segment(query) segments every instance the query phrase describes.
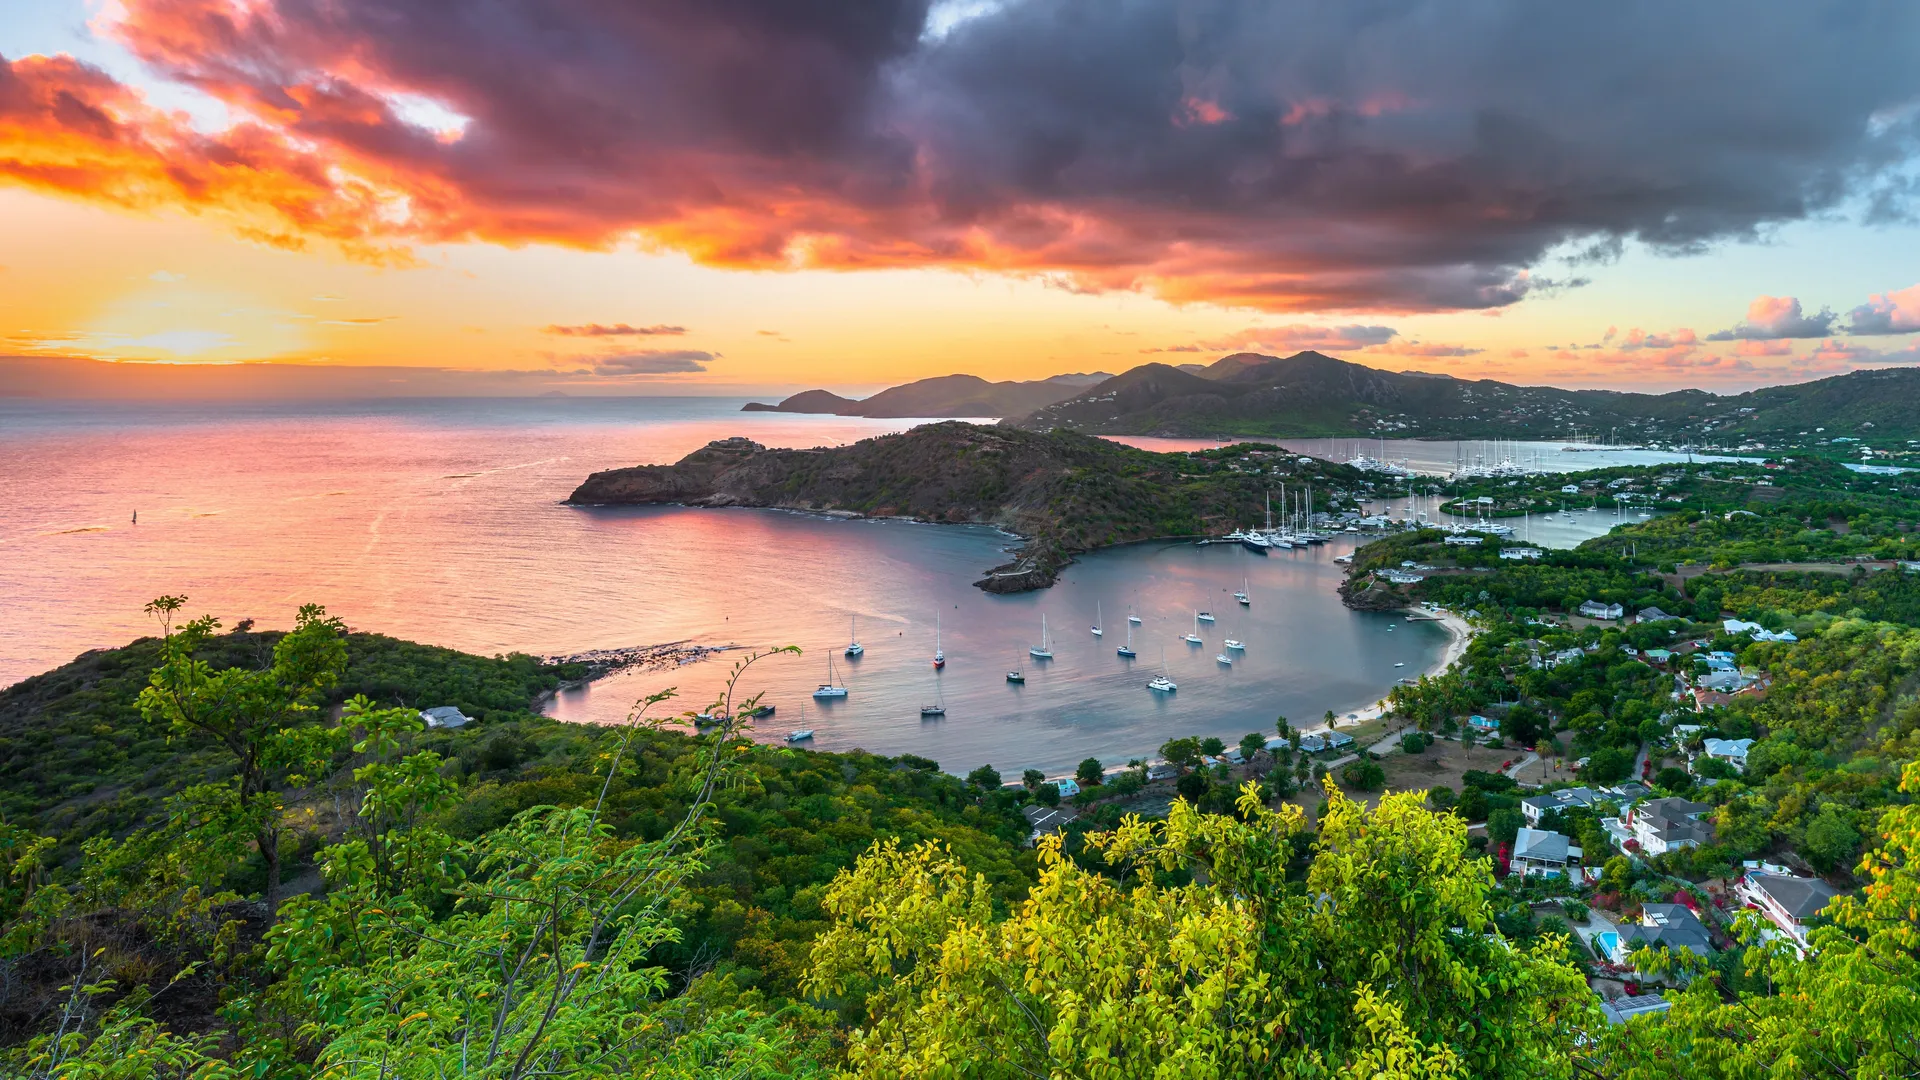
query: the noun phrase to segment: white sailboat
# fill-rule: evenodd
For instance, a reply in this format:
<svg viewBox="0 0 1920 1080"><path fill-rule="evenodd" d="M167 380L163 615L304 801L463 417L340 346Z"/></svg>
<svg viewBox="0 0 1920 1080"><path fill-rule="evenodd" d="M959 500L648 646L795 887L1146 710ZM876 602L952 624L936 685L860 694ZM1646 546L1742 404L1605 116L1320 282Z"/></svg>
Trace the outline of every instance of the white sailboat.
<svg viewBox="0 0 1920 1080"><path fill-rule="evenodd" d="M1173 692L1177 690L1177 684L1167 676L1165 654L1163 648L1163 672L1149 681L1147 687L1150 691L1167 692Z"/></svg>
<svg viewBox="0 0 1920 1080"><path fill-rule="evenodd" d="M1116 650L1117 654L1124 658L1135 658L1137 654L1132 647L1131 642L1131 636L1132 624L1127 625L1127 639L1125 644Z"/></svg>
<svg viewBox="0 0 1920 1080"><path fill-rule="evenodd" d="M1244 651L1245 647L1244 643L1236 639L1228 638L1223 641L1223 645L1227 650Z"/></svg>
<svg viewBox="0 0 1920 1080"><path fill-rule="evenodd" d="M1099 637L1103 636L1104 632L1102 626L1103 619L1099 603L1096 604L1096 619L1091 627L1091 632L1094 636Z"/></svg>
<svg viewBox="0 0 1920 1080"><path fill-rule="evenodd" d="M1241 606L1250 606L1250 595L1247 579L1243 578L1243 588L1234 594L1235 599Z"/></svg>
<svg viewBox="0 0 1920 1080"><path fill-rule="evenodd" d="M1216 660L1219 664L1230 667L1233 663L1233 658L1227 653L1223 652L1216 654Z"/></svg>
<svg viewBox="0 0 1920 1080"><path fill-rule="evenodd" d="M1053 654L1050 648L1050 640L1045 617L1043 613L1042 622L1042 638L1040 644L1029 648L1029 655L1036 659L1049 660L1053 658Z"/></svg>
<svg viewBox="0 0 1920 1080"><path fill-rule="evenodd" d="M1141 617L1134 613L1131 606L1127 618L1127 622L1131 625L1140 625L1142 621Z"/></svg>
<svg viewBox="0 0 1920 1080"><path fill-rule="evenodd" d="M863 654L864 648L857 638L857 616L850 616L850 642L844 650L846 656L850 658L857 657Z"/></svg>
<svg viewBox="0 0 1920 1080"><path fill-rule="evenodd" d="M943 668L946 661L940 640L940 616L936 612L936 648L932 660L933 668L938 669Z"/></svg>
<svg viewBox="0 0 1920 1080"><path fill-rule="evenodd" d="M1198 631L1199 622L1198 613L1196 613L1193 631L1186 635L1184 639L1189 643L1195 645L1203 644L1203 639L1199 636Z"/></svg>
<svg viewBox="0 0 1920 1080"><path fill-rule="evenodd" d="M1025 680L1024 672L1017 665L1016 660L1016 666L1007 672L1006 679L1009 683L1023 684Z"/></svg>
<svg viewBox="0 0 1920 1080"><path fill-rule="evenodd" d="M815 736L813 729L802 726L788 733L785 737L786 742L793 743L811 739ZM801 724L805 724L805 708L803 699L801 703Z"/></svg>
<svg viewBox="0 0 1920 1080"><path fill-rule="evenodd" d="M944 699L940 689L939 678L937 675L935 682L936 687L935 702L931 704L924 704L920 706L920 717L925 718L941 717L945 715Z"/></svg>
<svg viewBox="0 0 1920 1080"><path fill-rule="evenodd" d="M820 684L812 696L818 699L835 698L843 698L848 696L848 688L839 684L830 654L828 660L829 669L827 681Z"/></svg>

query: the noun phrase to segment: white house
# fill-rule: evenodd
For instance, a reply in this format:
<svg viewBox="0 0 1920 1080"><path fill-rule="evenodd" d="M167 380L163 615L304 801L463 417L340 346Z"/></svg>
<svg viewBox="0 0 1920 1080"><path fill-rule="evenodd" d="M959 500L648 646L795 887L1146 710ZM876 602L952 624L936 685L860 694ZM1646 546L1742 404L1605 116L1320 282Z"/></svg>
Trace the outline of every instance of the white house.
<svg viewBox="0 0 1920 1080"><path fill-rule="evenodd" d="M1729 762L1742 770L1746 768L1748 753L1755 740L1750 738L1734 739L1707 738L1703 743L1704 752L1707 756Z"/></svg>
<svg viewBox="0 0 1920 1080"><path fill-rule="evenodd" d="M1529 826L1538 827L1544 816L1549 813L1581 808L1588 808L1602 800L1601 794L1585 786L1550 791L1521 800L1522 813Z"/></svg>
<svg viewBox="0 0 1920 1080"><path fill-rule="evenodd" d="M1757 910L1802 948L1806 946L1809 923L1838 895L1835 890L1819 879L1795 877L1788 874L1749 870L1734 887L1735 896Z"/></svg>
<svg viewBox="0 0 1920 1080"><path fill-rule="evenodd" d="M1581 857L1581 849L1570 846L1569 838L1557 832L1522 827L1517 832L1513 853L1509 861L1510 870L1523 876L1547 876L1566 875Z"/></svg>
<svg viewBox="0 0 1920 1080"><path fill-rule="evenodd" d="M1450 535L1443 538L1443 543L1448 545L1465 546L1477 546L1481 544L1484 538L1479 536L1455 535Z"/></svg>
<svg viewBox="0 0 1920 1080"><path fill-rule="evenodd" d="M1531 547L1503 547L1498 554L1500 558L1508 560L1538 560L1543 554L1542 549Z"/></svg>
<svg viewBox="0 0 1920 1080"><path fill-rule="evenodd" d="M1590 618L1610 620L1621 618L1624 613L1623 606L1617 603L1605 604L1590 600L1581 604L1578 610L1579 614Z"/></svg>
<svg viewBox="0 0 1920 1080"><path fill-rule="evenodd" d="M1064 778L1055 782L1061 798L1070 798L1079 794L1081 789L1076 780L1072 778Z"/></svg>
<svg viewBox="0 0 1920 1080"><path fill-rule="evenodd" d="M1772 632L1757 623L1730 618L1723 621L1723 626L1726 633L1730 635L1745 633L1751 634L1753 640L1757 642L1780 642L1791 643L1799 641L1797 636L1790 631Z"/></svg>
<svg viewBox="0 0 1920 1080"><path fill-rule="evenodd" d="M471 718L467 717L456 706L441 706L420 711L419 715L428 729L454 729L462 727L471 722Z"/></svg>
<svg viewBox="0 0 1920 1080"><path fill-rule="evenodd" d="M1581 488L1576 484L1566 484L1561 489L1562 494L1575 495L1579 495Z"/></svg>
<svg viewBox="0 0 1920 1080"><path fill-rule="evenodd" d="M1618 819L1625 833L1646 854L1651 855L1712 842L1715 829L1711 822L1701 821L1700 817L1712 808L1709 804L1694 802L1678 797L1669 797L1645 802L1631 808Z"/></svg>

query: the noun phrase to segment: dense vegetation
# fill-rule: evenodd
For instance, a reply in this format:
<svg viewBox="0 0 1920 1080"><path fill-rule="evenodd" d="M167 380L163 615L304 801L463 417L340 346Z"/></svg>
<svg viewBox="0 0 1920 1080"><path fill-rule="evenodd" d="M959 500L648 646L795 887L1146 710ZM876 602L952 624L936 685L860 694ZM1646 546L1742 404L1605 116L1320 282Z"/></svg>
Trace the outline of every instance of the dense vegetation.
<svg viewBox="0 0 1920 1080"><path fill-rule="evenodd" d="M577 504L678 504L770 506L910 518L935 522L993 523L1029 538L1016 560L978 583L996 592L1048 586L1073 554L1105 546L1160 537L1220 534L1262 520L1268 494L1278 485L1316 485L1321 510L1369 491L1373 485L1353 468L1305 459L1270 446L1237 446L1195 454L1156 454L1069 432L1041 433L952 422L929 425L840 447L812 450L770 450L744 440L717 441L670 466L640 466L592 474L570 497Z"/></svg>
<svg viewBox="0 0 1920 1080"><path fill-rule="evenodd" d="M1030 848L1023 804L1062 802L1037 774L1010 788L991 767L960 780L922 758L819 754L757 744L731 724L699 738L659 721L672 702L646 701L626 726L574 728L535 715L536 698L577 673L518 657L484 659L351 633L313 607L284 635L185 622L176 597L155 601L163 636L92 655L1 693L0 1074L38 1077L985 1077L1920 1077L1920 671L1919 574L1841 564L1739 568L1756 536L1800 535L1797 560L1905 550L1916 509L1895 486L1759 502L1737 536L1716 506L1632 524L1579 549L1520 564L1409 531L1361 549L1356 577L1409 562L1432 568L1396 595L1473 612L1479 633L1452 671L1397 688L1392 708L1413 727L1391 753L1432 758L1435 736L1532 746L1596 784L1631 780L1708 803L1712 842L1656 856L1602 856L1595 886L1502 876L1525 792L1491 760L1442 785L1355 800L1382 787L1396 762L1363 752L1326 775L1283 717L1276 751L1250 732L1231 771L1220 739L1170 739L1162 756L1188 768L1151 818L1128 812L1147 775L1082 762L1076 822ZM1788 862L1846 893L1818 922L1805 954L1766 936L1750 912L1728 918L1716 955L1636 952L1641 971L1675 982L1670 1013L1609 1025L1586 978L1603 970L1568 925L1684 896L1710 907L1744 859ZM1182 461L1180 476L1132 479L1209 491L1257 490L1275 463L1238 449ZM1675 692L1718 650L1766 690L1701 701ZM1609 851L1604 805L1549 814L1545 823L1595 853ZM1675 616L1643 623L1573 617L1589 598ZM1754 738L1745 770L1696 754L1702 738ZM476 723L423 731L416 709L455 703ZM1728 615L1794 636L1728 634Z"/></svg>

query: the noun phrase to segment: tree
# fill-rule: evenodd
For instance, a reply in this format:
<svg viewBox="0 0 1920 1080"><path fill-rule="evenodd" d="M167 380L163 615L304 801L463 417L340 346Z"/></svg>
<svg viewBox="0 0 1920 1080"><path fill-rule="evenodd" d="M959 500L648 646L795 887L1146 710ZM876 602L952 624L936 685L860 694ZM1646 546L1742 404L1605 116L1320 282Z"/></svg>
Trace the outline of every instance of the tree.
<svg viewBox="0 0 1920 1080"><path fill-rule="evenodd" d="M1180 797L1197 806L1205 797L1212 786L1204 770L1184 773L1176 782L1176 790Z"/></svg>
<svg viewBox="0 0 1920 1080"><path fill-rule="evenodd" d="M1341 779L1348 787L1365 791L1377 790L1384 785L1385 775L1381 766L1370 760L1363 759L1346 765L1341 771Z"/></svg>
<svg viewBox="0 0 1920 1080"><path fill-rule="evenodd" d="M1264 750L1266 746L1266 737L1256 732L1252 732L1243 736L1239 742L1238 747L1244 758L1250 761L1254 755Z"/></svg>
<svg viewBox="0 0 1920 1080"><path fill-rule="evenodd" d="M1627 778L1633 767L1634 755L1623 749L1614 747L1604 747L1593 752L1589 757L1588 763L1581 771L1581 778L1585 781L1604 784L1617 782Z"/></svg>
<svg viewBox="0 0 1920 1080"><path fill-rule="evenodd" d="M1676 766L1669 766L1659 770L1655 775L1653 781L1655 786L1676 793L1684 792L1692 787L1693 779L1686 769Z"/></svg>
<svg viewBox="0 0 1920 1080"><path fill-rule="evenodd" d="M1040 880L1013 910L1000 914L985 881L933 844L882 843L837 880L824 901L833 926L815 942L807 988L817 995L856 1003L865 1015L847 1041L850 1076L1191 1076L1230 1079L1276 1076L1517 1078L1568 1075L1567 1048L1607 1026L1558 938L1513 945L1490 938L1492 878L1485 862L1468 857L1464 823L1420 810L1416 794L1387 795L1371 814L1331 788L1305 881L1287 872L1306 822L1298 808L1267 809L1251 783L1242 788L1234 816L1204 814L1177 802L1162 823L1128 817L1116 830L1087 836L1088 848L1119 872L1099 874L1064 856L1058 836L1040 839Z"/></svg>
<svg viewBox="0 0 1920 1080"><path fill-rule="evenodd" d="M1206 756L1217 757L1224 753L1226 748L1224 741L1217 737L1210 736L1203 739L1200 744L1200 752Z"/></svg>
<svg viewBox="0 0 1920 1080"><path fill-rule="evenodd" d="M1404 733L1400 741L1400 747L1404 753L1415 755L1422 754L1428 747L1430 741L1429 737L1420 732L1414 731Z"/></svg>
<svg viewBox="0 0 1920 1080"><path fill-rule="evenodd" d="M1183 768L1191 768L1198 764L1201 751L1197 740L1189 737L1172 739L1162 744L1160 751L1162 758L1170 763Z"/></svg>
<svg viewBox="0 0 1920 1080"><path fill-rule="evenodd" d="M1038 769L1028 768L1023 771L1022 778L1023 786L1030 791L1035 791L1046 779L1044 772Z"/></svg>
<svg viewBox="0 0 1920 1080"><path fill-rule="evenodd" d="M1090 757L1079 763L1076 772L1076 778L1080 785L1084 787L1096 786L1103 782L1104 774L1103 766L1097 758Z"/></svg>
<svg viewBox="0 0 1920 1080"><path fill-rule="evenodd" d="M1284 738L1289 737L1292 728L1288 718L1284 715L1280 715L1276 718L1275 727L1277 736Z"/></svg>
<svg viewBox="0 0 1920 1080"><path fill-rule="evenodd" d="M1848 864L1858 852L1861 841L1860 833L1851 825L1843 811L1834 803L1825 803L1806 826L1803 849L1809 860L1820 870L1829 871Z"/></svg>
<svg viewBox="0 0 1920 1080"><path fill-rule="evenodd" d="M1518 830L1525 825L1524 818L1519 810L1511 807L1502 807L1490 811L1487 818L1486 831L1491 843L1506 846L1511 846L1517 835Z"/></svg>
<svg viewBox="0 0 1920 1080"><path fill-rule="evenodd" d="M985 764L971 771L967 777L967 781L971 784L986 791L998 790L1002 785L1002 776L991 764Z"/></svg>
<svg viewBox="0 0 1920 1080"><path fill-rule="evenodd" d="M330 767L335 754L346 747L351 732L327 721L321 709L324 693L337 683L346 661L344 625L315 604L301 607L294 628L274 645L272 665L262 671L236 667L215 671L196 655L220 625L211 615L175 628L172 621L187 599L183 596L161 596L147 605L145 610L159 620L163 634L160 663L137 701L143 717L179 736L208 739L225 750L233 770L231 778L192 789L202 815L228 837L249 839L266 865L264 897L269 925L276 920L281 900L281 840L285 826L282 791L302 784Z"/></svg>
<svg viewBox="0 0 1920 1080"><path fill-rule="evenodd" d="M1470 757L1471 751L1477 739L1477 732L1470 724L1462 727L1459 740L1462 748L1462 755L1463 759Z"/></svg>

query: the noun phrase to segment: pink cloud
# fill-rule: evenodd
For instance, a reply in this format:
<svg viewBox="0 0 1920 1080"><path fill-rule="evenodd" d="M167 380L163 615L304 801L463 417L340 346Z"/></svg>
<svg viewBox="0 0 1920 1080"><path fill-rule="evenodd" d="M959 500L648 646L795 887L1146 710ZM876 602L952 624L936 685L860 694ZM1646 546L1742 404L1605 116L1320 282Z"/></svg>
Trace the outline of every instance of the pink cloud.
<svg viewBox="0 0 1920 1080"><path fill-rule="evenodd" d="M1854 308L1848 315L1848 332L1857 335L1881 335L1920 332L1920 283L1904 289L1872 296L1867 304Z"/></svg>

